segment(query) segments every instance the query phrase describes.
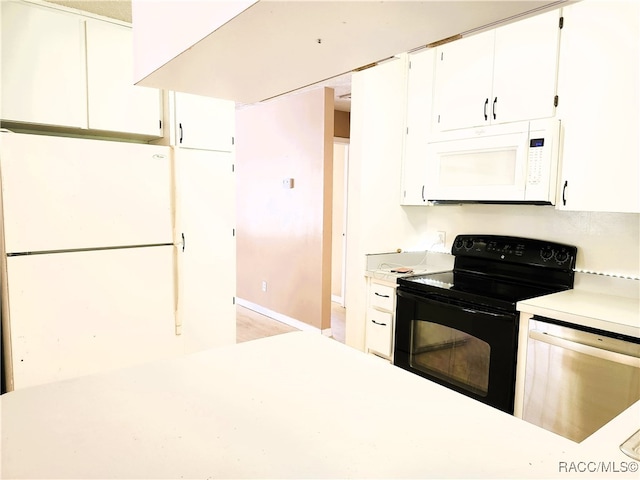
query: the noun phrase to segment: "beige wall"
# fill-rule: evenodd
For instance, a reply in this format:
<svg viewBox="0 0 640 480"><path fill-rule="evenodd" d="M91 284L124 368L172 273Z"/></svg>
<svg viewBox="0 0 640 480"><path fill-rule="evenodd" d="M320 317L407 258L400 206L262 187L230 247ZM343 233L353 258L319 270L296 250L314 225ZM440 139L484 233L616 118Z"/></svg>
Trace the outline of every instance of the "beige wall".
<svg viewBox="0 0 640 480"><path fill-rule="evenodd" d="M350 136L350 112L338 111L336 110L334 113L334 137L349 138Z"/></svg>
<svg viewBox="0 0 640 480"><path fill-rule="evenodd" d="M236 119L237 245L237 294L239 298L321 329L330 328L332 168L334 123L333 104L333 92L330 88L285 97L237 111ZM294 178L294 189L285 188L282 181L287 178ZM267 292L262 291L262 281L267 281Z"/></svg>

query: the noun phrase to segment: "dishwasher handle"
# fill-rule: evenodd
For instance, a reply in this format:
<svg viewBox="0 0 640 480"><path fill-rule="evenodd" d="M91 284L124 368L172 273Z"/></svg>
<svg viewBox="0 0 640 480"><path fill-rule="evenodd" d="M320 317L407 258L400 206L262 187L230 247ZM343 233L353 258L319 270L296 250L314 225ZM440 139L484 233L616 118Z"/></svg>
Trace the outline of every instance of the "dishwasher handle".
<svg viewBox="0 0 640 480"><path fill-rule="evenodd" d="M612 351L605 348L592 346L569 340L546 333L539 330L529 330L529 338L548 344L592 356L597 358L606 360L621 364L627 365L636 368L640 368L640 358L635 356L625 354Z"/></svg>

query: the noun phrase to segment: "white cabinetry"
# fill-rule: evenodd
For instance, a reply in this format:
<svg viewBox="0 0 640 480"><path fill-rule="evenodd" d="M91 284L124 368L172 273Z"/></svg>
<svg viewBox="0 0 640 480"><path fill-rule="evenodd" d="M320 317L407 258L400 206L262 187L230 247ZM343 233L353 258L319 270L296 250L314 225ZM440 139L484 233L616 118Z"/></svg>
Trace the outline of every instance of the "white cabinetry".
<svg viewBox="0 0 640 480"><path fill-rule="evenodd" d="M162 95L160 90L133 86L133 73L132 32L129 27L38 4L15 1L2 1L2 93L0 115L3 125L15 129L63 130L67 132L109 136L130 136L146 140L162 137Z"/></svg>
<svg viewBox="0 0 640 480"><path fill-rule="evenodd" d="M133 78L132 28L96 20L87 20L86 25L88 101L88 129L126 132L157 137L162 136L161 119L161 92L156 89L134 86Z"/></svg>
<svg viewBox="0 0 640 480"><path fill-rule="evenodd" d="M178 242L182 244L178 254L178 321L182 326L186 353L216 346L235 343L235 272L236 252L234 228L235 224L235 183L232 153L176 148L175 155L177 194L176 227Z"/></svg>
<svg viewBox="0 0 640 480"><path fill-rule="evenodd" d="M435 90L434 129L440 131L548 117L553 116L556 87L559 33L559 10L555 10L437 47L437 57Z"/></svg>
<svg viewBox="0 0 640 480"><path fill-rule="evenodd" d="M366 351L383 357L390 360L392 358L396 293L396 285L390 283L372 279L369 284L368 305L366 319Z"/></svg>
<svg viewBox="0 0 640 480"><path fill-rule="evenodd" d="M561 159L562 165L558 209L619 212L640 212L640 154L638 141L640 102L638 87L640 83L639 67L640 55L640 3L631 1L594 2L585 0L563 9L565 19L561 42L558 87L559 100L558 114L561 119L563 147Z"/></svg>
<svg viewBox="0 0 640 480"><path fill-rule="evenodd" d="M235 104L231 101L212 98L179 92L175 92L174 96L175 108L175 145L185 148L191 148L207 150L232 151L234 142L233 137L235 129Z"/></svg>
<svg viewBox="0 0 640 480"><path fill-rule="evenodd" d="M434 74L436 55L436 49L427 49L409 56L409 66L407 84L407 106L406 133L402 166L401 205L424 205L426 201L425 191L426 171L426 149L431 127Z"/></svg>
<svg viewBox="0 0 640 480"><path fill-rule="evenodd" d="M42 124L81 128L86 126L86 84L84 38L84 21L78 16L64 14L50 8L14 2L2 1L2 17L1 39L2 47L2 91L0 117L3 121Z"/></svg>

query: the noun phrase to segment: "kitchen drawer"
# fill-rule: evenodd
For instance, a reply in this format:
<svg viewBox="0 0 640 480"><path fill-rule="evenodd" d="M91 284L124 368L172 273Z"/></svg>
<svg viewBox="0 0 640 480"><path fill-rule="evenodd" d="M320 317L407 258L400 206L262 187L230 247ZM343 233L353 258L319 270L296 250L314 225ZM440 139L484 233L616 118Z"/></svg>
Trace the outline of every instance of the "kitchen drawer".
<svg viewBox="0 0 640 480"><path fill-rule="evenodd" d="M369 306L393 312L396 292L394 287L393 287L372 282L370 286L370 297Z"/></svg>
<svg viewBox="0 0 640 480"><path fill-rule="evenodd" d="M393 328L393 314L377 310L373 308L369 308L367 316L366 341L367 349L375 352L387 357L391 357L391 351Z"/></svg>

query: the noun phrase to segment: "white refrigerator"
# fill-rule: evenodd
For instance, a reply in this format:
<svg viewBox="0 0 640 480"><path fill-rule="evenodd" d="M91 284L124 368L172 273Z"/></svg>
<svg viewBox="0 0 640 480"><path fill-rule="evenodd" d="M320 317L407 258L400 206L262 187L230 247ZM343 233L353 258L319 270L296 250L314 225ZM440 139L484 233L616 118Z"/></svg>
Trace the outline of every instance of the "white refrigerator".
<svg viewBox="0 0 640 480"><path fill-rule="evenodd" d="M176 277L178 247L174 245L174 181L170 147L130 143L2 132L0 136L0 160L2 224L2 289L3 355L8 375L7 386L11 390L180 354L183 350L182 337L176 334L177 286Z"/></svg>

